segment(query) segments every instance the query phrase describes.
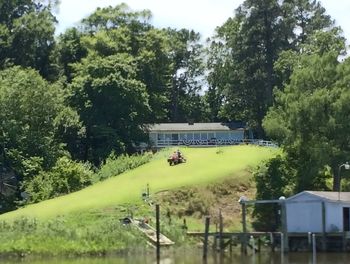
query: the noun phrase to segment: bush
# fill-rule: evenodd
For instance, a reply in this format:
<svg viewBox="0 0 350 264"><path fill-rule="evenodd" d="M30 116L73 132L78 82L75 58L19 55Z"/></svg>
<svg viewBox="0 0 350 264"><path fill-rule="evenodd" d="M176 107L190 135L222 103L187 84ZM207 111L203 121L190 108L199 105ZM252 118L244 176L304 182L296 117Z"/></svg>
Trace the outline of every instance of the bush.
<svg viewBox="0 0 350 264"><path fill-rule="evenodd" d="M30 254L39 255L60 255L64 256L83 255L87 254L92 255L101 255L110 252L115 252L119 250L125 250L129 248L144 247L144 241L141 233L134 229L121 225L119 221L120 214L114 216L102 214L104 217L88 213L71 214L70 216L61 216L44 221L40 221L32 218L20 218L12 222L8 222L0 221L0 250L1 254L7 254L22 256Z"/></svg>
<svg viewBox="0 0 350 264"><path fill-rule="evenodd" d="M152 154L151 153L147 153L143 155L123 155L116 157L114 153L112 153L106 160L104 164L100 167L100 169L96 175L94 180L95 182L107 179L108 178L118 175L122 173L138 167L149 162L152 158Z"/></svg>
<svg viewBox="0 0 350 264"><path fill-rule="evenodd" d="M256 200L275 200L282 196L288 196L293 193L294 186L293 183L293 179L295 172L288 167L288 163L285 157L279 155L267 161L260 166L254 174L254 180L256 184L257 191L256 196ZM279 228L280 222L278 214L279 206L275 204L265 204L263 205L255 205L253 214L256 220L252 223L254 228L259 231L275 231Z"/></svg>
<svg viewBox="0 0 350 264"><path fill-rule="evenodd" d="M55 165L51 170L47 171L40 171L37 176L29 180L24 182L23 186L25 190L29 196L29 202L37 202L41 201L62 195L77 191L91 184L92 183L93 173L91 169L89 164L76 162L66 157L62 157L57 161Z"/></svg>

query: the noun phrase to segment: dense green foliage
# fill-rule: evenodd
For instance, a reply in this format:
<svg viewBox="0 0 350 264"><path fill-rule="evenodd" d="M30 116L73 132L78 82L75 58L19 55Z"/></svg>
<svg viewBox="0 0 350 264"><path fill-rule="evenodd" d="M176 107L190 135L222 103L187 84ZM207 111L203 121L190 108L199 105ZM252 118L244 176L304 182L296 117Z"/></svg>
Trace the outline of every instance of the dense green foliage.
<svg viewBox="0 0 350 264"><path fill-rule="evenodd" d="M282 73L291 72L290 78L285 80L284 90L276 92L276 103L268 112L264 120L263 125L267 134L279 142L283 148L285 155L283 159L275 159L264 165L268 168L258 170L255 178L257 183L257 196L261 199L276 199L280 195L287 196L305 190L339 190L339 182L337 178L339 174L338 168L349 156L349 145L350 141L349 134L348 118L350 113L345 100L350 97L347 83L349 71L349 60L339 61L338 56L344 54L345 48L345 41L339 34L339 28L328 32L318 32L311 36L302 46L303 52L288 51L283 53L275 66ZM269 211L265 208L256 208L255 212L259 222L268 227ZM343 177L344 185L343 190L349 190L347 177ZM347 175L343 172L343 176Z"/></svg>
<svg viewBox="0 0 350 264"><path fill-rule="evenodd" d="M209 85L207 100L210 107L210 116L213 121L221 117L229 119L242 119L248 121L259 137L265 135L277 141L283 149L285 156L268 161L259 168L255 177L258 199L275 199L282 195L286 196L305 190L331 190L333 181L333 189L337 190L339 184L337 178L339 165L349 158L349 137L348 122L349 110L345 105L350 90L346 84L349 61L340 59L346 52L345 42L341 29L337 27L318 1L268 0L263 1L247 0L237 9L234 17L227 20L225 24L217 29L217 33L210 44L208 66L211 70L208 77ZM270 218L278 208L261 207L255 207L256 227L263 230L275 229L279 226L277 219L271 223ZM343 187L348 188L348 182Z"/></svg>
<svg viewBox="0 0 350 264"><path fill-rule="evenodd" d="M116 212L112 215L101 212L85 212L78 215L72 215L68 217L58 217L54 218L49 221L39 221L35 219L25 218L21 218L11 223L4 222L0 222L0 251L2 255L22 256L33 254L40 254L48 256L57 255L65 256L88 255L99 255L110 252L117 252L128 248L139 247L144 247L140 238L140 234L134 229L122 225L119 221L120 212Z"/></svg>
<svg viewBox="0 0 350 264"><path fill-rule="evenodd" d="M62 195L77 191L89 185L93 182L93 173L88 164L84 164L72 161L66 157L62 157L57 160L55 165L48 171L39 171L36 176L32 179L25 179L23 183L23 187L26 192L28 196L28 202L38 202Z"/></svg>
<svg viewBox="0 0 350 264"><path fill-rule="evenodd" d="M111 153L99 170L96 174L94 181L96 182L107 179L113 176L116 176L124 172L131 170L149 162L153 157L154 156L150 153L146 153L145 155L135 155L131 156L127 155L122 155L117 157L114 153Z"/></svg>
<svg viewBox="0 0 350 264"><path fill-rule="evenodd" d="M25 0L10 0L0 2L0 68L4 68L10 65L20 65L24 67L30 67L39 71L42 76L47 79L55 79L57 73L57 69L52 56L55 45L54 35L56 19L52 14L51 9L56 5L55 1L48 1L48 6L39 1Z"/></svg>
<svg viewBox="0 0 350 264"><path fill-rule="evenodd" d="M295 172L291 169L284 156L279 155L258 166L257 170L254 173L254 179L257 191L256 196L256 200L277 200L282 196L287 197L293 194L294 192ZM253 225L256 230L263 231L276 231L280 226L280 216L277 214L280 209L279 205L273 204L258 204L255 205L253 214L255 218Z"/></svg>
<svg viewBox="0 0 350 264"><path fill-rule="evenodd" d="M31 181L40 170L48 170L54 165L59 157L65 154L64 145L61 139L65 135L64 131L74 128L80 128L79 118L75 111L66 104L65 100L66 96L60 83L50 84L41 77L38 72L29 69L25 70L17 66L0 71L0 106L1 110L0 117L0 166L3 171L12 171L19 181Z"/></svg>
<svg viewBox="0 0 350 264"><path fill-rule="evenodd" d="M95 56L93 55L83 59L81 64L76 65L76 73L71 86L72 92L71 100L73 105L77 110L84 125L86 130L83 142L84 151L83 156L83 160L88 160L98 164L113 150L118 153L122 153L132 146L133 140L138 140L138 135L142 134L142 130L143 121L149 112L148 98L145 85L136 79L136 66L132 57L126 54L118 54L105 57Z"/></svg>
<svg viewBox="0 0 350 264"><path fill-rule="evenodd" d="M317 47L321 45L314 45L316 52L300 55L295 64L295 68L291 76L290 82L285 88L284 92L277 93L276 104L269 112L265 119L264 123L267 133L277 139L284 147L290 167L296 168L296 191L308 189L331 189L331 185L327 183L327 176L330 177L329 168L332 175L336 175L339 165L349 156L349 128L346 121L349 114L349 109L345 103L350 94L347 85L349 66L349 59L341 63L337 59L343 47L337 48L337 41L328 46L328 51Z"/></svg>
<svg viewBox="0 0 350 264"><path fill-rule="evenodd" d="M325 10L317 1L301 0L286 0L282 1L272 0L247 0L237 9L234 17L229 19L217 29L217 34L210 44L210 54L208 67L211 71L208 78L209 84L208 100L213 117L220 116L229 120L238 119L247 121L255 130L259 137L263 137L262 121L268 109L274 102L273 90L275 86L283 91L282 84L288 76L282 76L274 69L274 65L279 58L281 52L288 50L301 50L301 44L305 42L311 34L319 30L327 30L333 26L333 21L325 14Z"/></svg>

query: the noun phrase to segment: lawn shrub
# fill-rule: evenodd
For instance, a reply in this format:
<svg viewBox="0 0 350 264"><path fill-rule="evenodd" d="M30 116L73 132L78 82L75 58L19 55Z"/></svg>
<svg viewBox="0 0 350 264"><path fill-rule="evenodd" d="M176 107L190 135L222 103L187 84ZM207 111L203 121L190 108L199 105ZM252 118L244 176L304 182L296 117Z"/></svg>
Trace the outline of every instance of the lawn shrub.
<svg viewBox="0 0 350 264"><path fill-rule="evenodd" d="M119 221L117 216L112 217L110 216L101 217L91 216L87 214L74 215L76 216L64 217L62 216L42 222L29 218L21 218L11 223L7 222L0 222L0 251L3 254L9 254L21 256L31 254L58 255L74 255L93 254L100 255L109 252L115 252L135 247L144 247L143 241L140 237L140 233L130 226L123 226Z"/></svg>
<svg viewBox="0 0 350 264"><path fill-rule="evenodd" d="M186 210L186 214L188 215L192 215L199 218L203 216L211 214L210 213L210 209L215 202L215 197L212 193L203 191L202 190L198 190L199 192L194 195L188 202L188 204Z"/></svg>
<svg viewBox="0 0 350 264"><path fill-rule="evenodd" d="M23 187L28 195L28 203L33 203L45 200L62 195L77 191L91 184L93 177L93 172L89 164L85 163L76 162L66 157L62 157L57 161L55 165L51 170L47 171L41 171L33 178L27 181L24 181Z"/></svg>
<svg viewBox="0 0 350 264"><path fill-rule="evenodd" d="M152 154L151 153L147 153L142 155L122 155L117 157L114 153L111 153L109 157L106 159L105 163L101 166L99 171L95 174L94 182L97 182L120 174L127 171L131 170L149 162L152 158Z"/></svg>

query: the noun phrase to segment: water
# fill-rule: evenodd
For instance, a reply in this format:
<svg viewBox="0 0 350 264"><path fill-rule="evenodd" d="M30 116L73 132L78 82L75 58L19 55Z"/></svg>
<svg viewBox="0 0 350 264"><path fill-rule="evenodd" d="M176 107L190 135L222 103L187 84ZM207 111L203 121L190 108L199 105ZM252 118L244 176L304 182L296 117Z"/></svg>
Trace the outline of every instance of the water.
<svg viewBox="0 0 350 264"><path fill-rule="evenodd" d="M214 264L230 264L234 263L245 264L308 264L312 264L312 254L308 253L290 253L283 256L283 259L280 253L263 252L255 255L251 253L246 255L240 253L240 251L234 251L231 255L228 251L224 254L209 254L207 262L203 262L201 250L179 249L165 252L163 250L159 264L193 264L197 263ZM23 259L0 259L0 263L5 264L13 264L17 263L28 264L107 264L158 264L154 252L142 252L116 256L112 256L96 258L97 257L73 258L35 258L31 257ZM350 253L317 253L317 264L337 264L350 263Z"/></svg>

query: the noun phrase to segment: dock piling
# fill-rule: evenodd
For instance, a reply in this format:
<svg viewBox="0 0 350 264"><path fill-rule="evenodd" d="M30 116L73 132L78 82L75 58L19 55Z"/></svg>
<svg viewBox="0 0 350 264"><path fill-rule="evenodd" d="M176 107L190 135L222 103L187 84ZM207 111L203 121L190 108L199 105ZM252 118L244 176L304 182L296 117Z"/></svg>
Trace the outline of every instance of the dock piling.
<svg viewBox="0 0 350 264"><path fill-rule="evenodd" d="M274 236L272 232L269 233L270 237L270 240L271 252L274 252L275 251Z"/></svg>
<svg viewBox="0 0 350 264"><path fill-rule="evenodd" d="M308 232L308 247L311 252L312 250L312 236L311 232Z"/></svg>
<svg viewBox="0 0 350 264"><path fill-rule="evenodd" d="M316 264L317 262L316 254L317 256L316 247L316 235L314 234L312 234L312 246L313 258L313 262L311 263Z"/></svg>
<svg viewBox="0 0 350 264"><path fill-rule="evenodd" d="M224 248L223 231L223 218L222 213L220 208L219 213L219 249L221 252Z"/></svg>
<svg viewBox="0 0 350 264"><path fill-rule="evenodd" d="M160 257L160 211L159 204L156 204L156 251L157 259L157 263L159 263Z"/></svg>
<svg viewBox="0 0 350 264"><path fill-rule="evenodd" d="M246 222L246 205L245 203L241 203L242 207L242 222L243 232L241 238L241 249L246 255L247 253L247 240L246 235L247 231Z"/></svg>
<svg viewBox="0 0 350 264"><path fill-rule="evenodd" d="M203 254L203 259L206 260L207 258L208 241L209 228L210 224L210 217L207 216L205 219L205 230L204 237Z"/></svg>

